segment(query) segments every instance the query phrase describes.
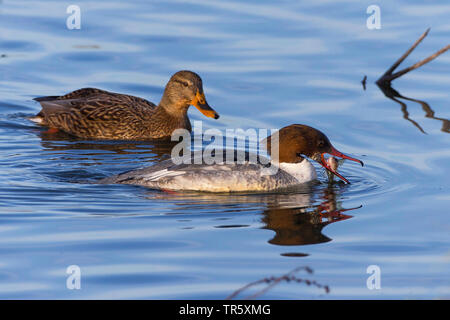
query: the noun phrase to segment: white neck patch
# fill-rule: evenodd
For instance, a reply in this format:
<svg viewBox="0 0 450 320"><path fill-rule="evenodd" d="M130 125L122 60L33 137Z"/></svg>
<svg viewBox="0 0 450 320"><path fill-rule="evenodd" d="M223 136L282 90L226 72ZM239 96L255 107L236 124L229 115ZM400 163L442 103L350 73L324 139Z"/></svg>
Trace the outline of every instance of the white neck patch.
<svg viewBox="0 0 450 320"><path fill-rule="evenodd" d="M279 163L279 168L284 171L288 173L294 177L300 182L306 182L317 179L317 174L315 169L313 165L305 158L304 160L299 163L287 163L285 162Z"/></svg>

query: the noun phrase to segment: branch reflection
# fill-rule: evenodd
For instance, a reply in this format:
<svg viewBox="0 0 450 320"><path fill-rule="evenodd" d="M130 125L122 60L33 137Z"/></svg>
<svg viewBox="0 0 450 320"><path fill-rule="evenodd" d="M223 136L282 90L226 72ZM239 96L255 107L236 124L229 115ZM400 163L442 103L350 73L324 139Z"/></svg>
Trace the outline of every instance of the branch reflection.
<svg viewBox="0 0 450 320"><path fill-rule="evenodd" d="M417 99L407 97L402 95L397 91L393 89L390 82L377 81L376 83L385 96L392 100L401 105L401 109L403 114L403 118L410 122L423 133L426 134L422 127L415 121L409 118L409 114L408 112L406 103L398 99L402 99L415 102L421 105L425 113L425 117L437 120L442 121L442 125L441 130L443 132L450 133L450 120L444 118L436 117L434 112L427 102Z"/></svg>

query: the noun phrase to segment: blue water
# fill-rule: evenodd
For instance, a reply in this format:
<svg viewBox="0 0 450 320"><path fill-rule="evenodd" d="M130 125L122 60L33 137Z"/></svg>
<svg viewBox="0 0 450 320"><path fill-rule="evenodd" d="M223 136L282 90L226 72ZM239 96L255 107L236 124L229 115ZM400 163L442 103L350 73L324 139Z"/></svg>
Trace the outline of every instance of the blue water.
<svg viewBox="0 0 450 320"><path fill-rule="evenodd" d="M430 26L430 34L400 67L407 67L450 43L449 1L377 1L381 9L381 30L368 30L366 9L372 1L231 1L190 0L186 1L75 1L81 8L81 30L67 30L67 1L38 1L0 0L0 298L129 299L223 299L244 285L266 277L281 276L302 265L313 269L313 275L300 270L296 275L330 287L330 292L300 283L282 282L257 297L268 299L412 299L450 298L449 176L450 162L449 108L450 94L450 52L393 82L393 87L405 96L426 101L434 113L426 113L418 103L407 101L408 122L399 104L385 97L373 82ZM98 179L165 159L171 148L146 142L82 141L63 134L50 135L26 119L41 109L32 97L63 94L87 86L140 96L158 103L170 75L181 69L196 71L202 78L208 103L222 115L218 121L205 118L194 107L189 112L191 120L202 120L205 128L279 128L296 122L311 125L326 133L336 148L366 162L364 168L347 161L340 172L353 183L328 185L326 175L318 167L320 183L289 193L220 195L158 192L135 186L94 184ZM68 290L66 268L76 264L81 270L81 290ZM381 289L367 289L368 266L377 265L381 272ZM243 292L238 297L247 297L264 288L261 284ZM366 92L360 83L365 74L368 78Z"/></svg>

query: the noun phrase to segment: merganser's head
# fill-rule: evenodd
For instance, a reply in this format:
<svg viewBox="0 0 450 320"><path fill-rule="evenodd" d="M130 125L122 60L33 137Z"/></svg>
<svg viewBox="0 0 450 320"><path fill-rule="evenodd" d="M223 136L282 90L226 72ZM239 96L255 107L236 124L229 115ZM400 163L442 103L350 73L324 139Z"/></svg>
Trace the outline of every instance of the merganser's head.
<svg viewBox="0 0 450 320"><path fill-rule="evenodd" d="M218 119L219 115L216 111L209 106L206 100L203 90L202 81L199 75L191 71L177 71L170 79L165 88L164 94L161 100L160 105L171 112L186 112L189 106L193 105L206 116L211 118Z"/></svg>
<svg viewBox="0 0 450 320"><path fill-rule="evenodd" d="M305 156L315 160L325 168L349 184L349 181L337 172L336 169L331 167L324 158L325 153L342 158L358 162L363 166L363 162L357 159L348 156L335 149L325 134L318 130L308 126L299 124L294 124L283 128L278 131L279 147L279 155L278 160L281 164L282 162L291 163L298 163L304 160ZM271 150L271 135L266 139L267 143L267 149L270 154Z"/></svg>

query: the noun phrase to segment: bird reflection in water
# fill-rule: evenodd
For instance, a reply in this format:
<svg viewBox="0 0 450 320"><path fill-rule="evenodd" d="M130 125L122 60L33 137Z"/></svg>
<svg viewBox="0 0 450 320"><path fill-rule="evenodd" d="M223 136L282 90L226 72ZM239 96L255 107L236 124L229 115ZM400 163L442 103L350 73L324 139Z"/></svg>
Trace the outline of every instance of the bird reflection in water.
<svg viewBox="0 0 450 320"><path fill-rule="evenodd" d="M322 230L326 225L351 218L353 216L342 213L361 208L361 206L347 209L341 208L341 204L337 200L336 192L330 185L322 190L321 201L319 205L305 207L291 208L270 208L264 211L262 220L265 224L264 229L269 229L275 231L275 236L267 242L276 245L304 245L328 242L333 240L323 234ZM294 256L298 254L283 254Z"/></svg>
<svg viewBox="0 0 450 320"><path fill-rule="evenodd" d="M70 158L70 154L76 155L78 160L83 160L78 156L90 156L85 160L94 160L97 164L103 160L105 153L110 152L117 155L129 155L131 154L140 155L139 161L145 160L142 158L148 158L149 161L155 162L159 162L170 158L171 150L178 142L166 141L160 141L156 140L147 142L143 141L131 141L85 140L74 137L61 131L54 133L40 130L38 134L41 139L41 145L45 150L56 151L60 151L64 155L65 159ZM97 158L92 158L92 156L102 156Z"/></svg>
<svg viewBox="0 0 450 320"><path fill-rule="evenodd" d="M147 198L170 200L175 204L172 214L181 214L194 211L198 212L209 211L213 207L215 211L237 212L244 215L248 204L254 213L255 204L260 204L262 208L261 215L262 229L273 230L276 234L267 242L274 245L291 246L323 243L333 240L323 234L322 230L326 225L351 218L353 216L343 213L361 208L362 206L351 208L342 208L339 199L339 188L330 184L321 190L319 185L305 184L294 193L250 194L216 194L189 192L176 192L148 191ZM220 217L221 224L214 227L219 228L227 228L248 227L250 226L231 223L232 217ZM320 195L320 204L314 204L312 198L318 191ZM307 254L297 253L286 253L285 256L304 256ZM229 220L228 224L223 222Z"/></svg>

